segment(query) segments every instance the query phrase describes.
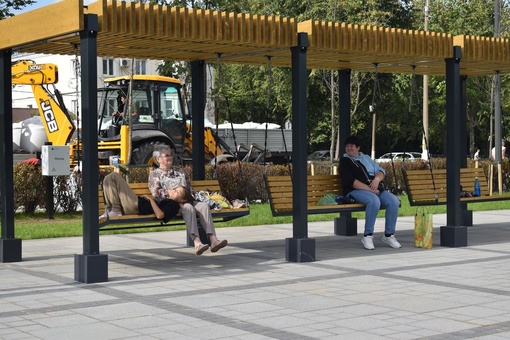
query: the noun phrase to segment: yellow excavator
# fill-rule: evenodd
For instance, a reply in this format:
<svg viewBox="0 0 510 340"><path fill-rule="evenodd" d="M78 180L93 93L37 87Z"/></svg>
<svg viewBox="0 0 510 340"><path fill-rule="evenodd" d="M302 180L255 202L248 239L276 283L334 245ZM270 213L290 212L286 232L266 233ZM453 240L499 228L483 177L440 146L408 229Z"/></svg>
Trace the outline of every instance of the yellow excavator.
<svg viewBox="0 0 510 340"><path fill-rule="evenodd" d="M171 147L177 162L183 164L190 161L192 156L191 143L192 138L190 126L186 119L184 95L180 81L174 78L152 75L133 75L106 79L104 87L98 89L99 100L98 119L98 155L99 165L109 165L113 163L137 165L152 163L152 151L156 145L165 144ZM58 83L58 67L54 64L38 64L32 61L21 60L12 65L12 84L31 85L48 138L52 145L69 145L71 165L77 165L81 157L81 143L72 137L76 128L65 106L58 90L54 89L53 94L45 86ZM233 154L228 145L219 139L211 128L206 127L204 131L205 140L204 144L206 161L210 161L216 157L227 158L225 152Z"/></svg>
<svg viewBox="0 0 510 340"><path fill-rule="evenodd" d="M54 84L58 82L58 69L56 65L52 64L37 64L31 61L22 60L17 62L12 65L12 85L30 85L32 89L49 141L56 145L66 145L70 140L76 128L63 102L60 92L55 88L53 96L43 85Z"/></svg>

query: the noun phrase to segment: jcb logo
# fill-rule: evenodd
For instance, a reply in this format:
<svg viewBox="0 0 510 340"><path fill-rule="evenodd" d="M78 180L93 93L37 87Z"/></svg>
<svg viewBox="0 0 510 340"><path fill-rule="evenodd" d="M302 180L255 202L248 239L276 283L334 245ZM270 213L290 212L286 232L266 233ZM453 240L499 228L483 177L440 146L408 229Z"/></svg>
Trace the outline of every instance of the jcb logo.
<svg viewBox="0 0 510 340"><path fill-rule="evenodd" d="M58 126L56 120L55 121L55 116L50 103L47 99L46 101L41 102L41 108L44 114L45 121L46 121L49 132L53 132L58 131Z"/></svg>

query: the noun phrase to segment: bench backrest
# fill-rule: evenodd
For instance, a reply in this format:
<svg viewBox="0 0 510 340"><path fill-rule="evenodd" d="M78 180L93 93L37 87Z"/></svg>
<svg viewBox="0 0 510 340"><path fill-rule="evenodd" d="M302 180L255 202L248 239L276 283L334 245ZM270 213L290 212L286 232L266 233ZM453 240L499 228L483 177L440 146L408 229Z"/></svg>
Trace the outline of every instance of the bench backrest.
<svg viewBox="0 0 510 340"><path fill-rule="evenodd" d="M266 184L271 206L273 210L279 212L292 210L293 204L293 184L290 176L266 176ZM307 178L307 201L309 206L315 206L316 204L325 194L329 193L338 195L342 195L342 187L341 180L339 175L318 175L314 176L310 175Z"/></svg>
<svg viewBox="0 0 510 340"><path fill-rule="evenodd" d="M429 200L431 204L435 201L436 195L439 202L445 202L447 195L447 186L446 169L434 169L431 174L431 170L403 170L404 179L406 184L408 197L411 204L419 202L425 203ZM480 183L481 196L488 196L489 192L487 179L485 174L483 168L460 168L460 182L463 191L473 192L475 179L477 176Z"/></svg>

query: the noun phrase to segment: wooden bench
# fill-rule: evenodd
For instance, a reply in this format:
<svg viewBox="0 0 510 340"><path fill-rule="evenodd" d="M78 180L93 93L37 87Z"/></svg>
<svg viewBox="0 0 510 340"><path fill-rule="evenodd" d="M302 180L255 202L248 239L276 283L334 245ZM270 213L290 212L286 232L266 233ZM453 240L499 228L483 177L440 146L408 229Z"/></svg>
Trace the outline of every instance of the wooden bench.
<svg viewBox="0 0 510 340"><path fill-rule="evenodd" d="M100 217L99 222L100 231L111 230L132 229L156 227L163 227L175 225L184 225L184 221L181 214L176 215L173 219L166 223L156 218L155 214L145 215L136 215L127 215L107 217ZM223 208L220 210L211 210L212 217L214 222L224 222L249 215L250 211L249 207L235 209ZM218 180L201 180L190 182L194 190L199 191L217 192L221 191ZM129 185L136 195L151 195L148 185L148 183L129 183ZM98 192L99 214L102 215L105 210L104 198L102 186L98 186ZM187 245L194 245L188 236Z"/></svg>
<svg viewBox="0 0 510 340"><path fill-rule="evenodd" d="M365 211L365 207L362 203L346 204L322 205L317 205L318 201L327 194L342 195L342 187L341 180L339 175L319 175L315 176L309 175L307 178L307 214L341 213L340 217L335 218L334 226L336 235L350 236L357 235L357 219L352 217L351 213L358 211ZM270 206L273 216L291 216L293 213L293 184L290 176L265 176L266 189L268 193Z"/></svg>
<svg viewBox="0 0 510 340"><path fill-rule="evenodd" d="M446 169L422 170L403 170L404 181L407 189L407 195L411 206L424 206L443 205L447 204L447 177ZM488 182L485 174L483 168L460 168L460 183L463 191L473 193L475 179L478 178L480 185L480 196L474 197L460 197L460 202L465 203L472 203L505 200L510 199L510 196L491 196L489 193ZM461 226L473 226L473 216L472 211L466 209L466 207L461 207Z"/></svg>
<svg viewBox="0 0 510 340"><path fill-rule="evenodd" d="M407 170L403 169L403 175L407 191L407 195L411 206L419 206L442 205L447 204L447 186L446 169L422 170ZM483 168L460 168L460 183L463 191L473 192L475 179L478 178L480 183L481 195L477 197L461 197L460 202L471 203L504 200L510 199L510 196L491 196L489 193L488 182L485 174Z"/></svg>

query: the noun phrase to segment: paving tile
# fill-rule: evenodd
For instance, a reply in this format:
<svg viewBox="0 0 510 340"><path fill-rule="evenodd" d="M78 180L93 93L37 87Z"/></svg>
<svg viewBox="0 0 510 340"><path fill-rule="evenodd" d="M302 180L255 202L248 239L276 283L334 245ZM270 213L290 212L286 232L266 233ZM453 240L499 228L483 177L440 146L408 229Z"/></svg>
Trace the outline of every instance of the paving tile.
<svg viewBox="0 0 510 340"><path fill-rule="evenodd" d="M447 222L444 214L434 215L434 247L430 249L413 248L413 217L399 217L397 236L404 248L396 250L385 246L376 238L376 251L368 252L362 248L359 237L333 236L333 222L309 222L309 237L315 239L317 261L307 263L286 263L284 239L292 236L292 224L221 229L221 236L229 239L229 246L216 254L208 252L198 258L185 244L185 231L101 236L101 249L109 258L109 282L83 285L74 281L74 254L81 252L82 238L23 240L24 259L21 263L0 263L0 339L238 339L242 340L275 339L285 340L326 339L496 339L510 339L510 238L501 236L510 233L510 210L494 212L474 212L475 226L469 228L469 247L451 248L439 247L439 227ZM384 219L376 221L376 237L384 230ZM359 219L358 230L364 223Z"/></svg>

